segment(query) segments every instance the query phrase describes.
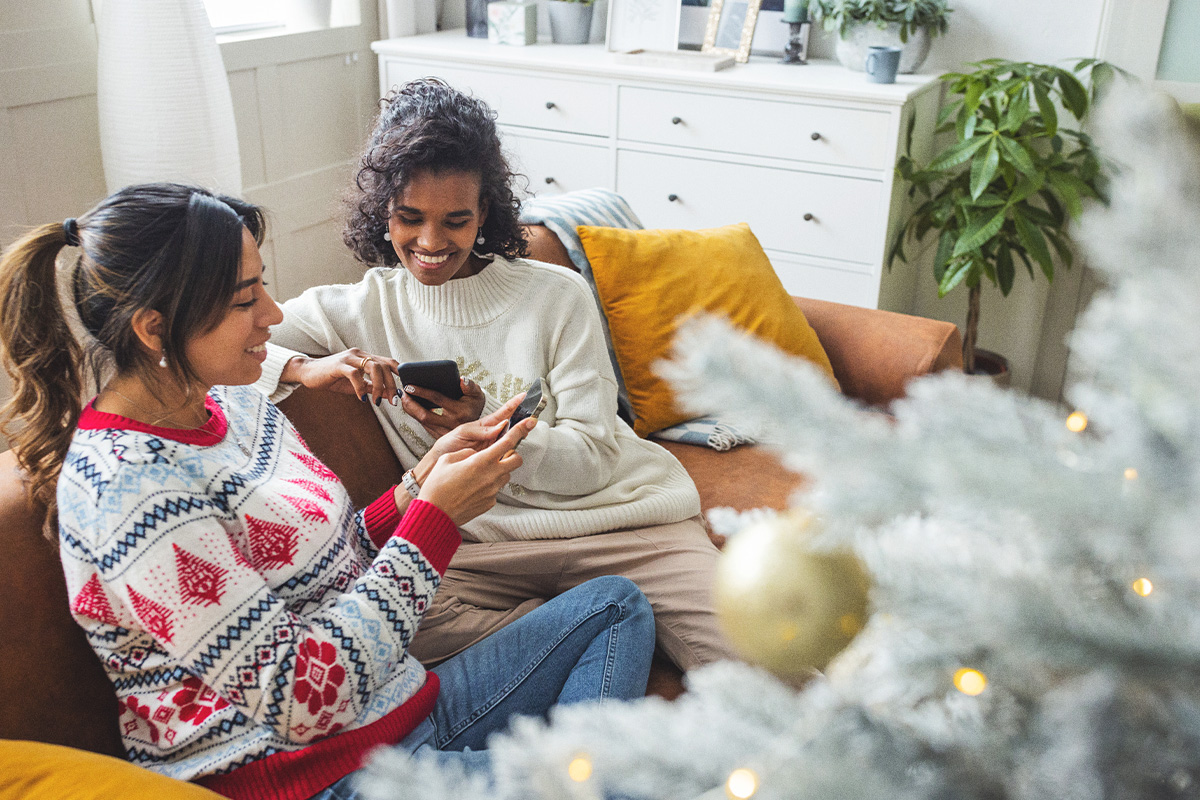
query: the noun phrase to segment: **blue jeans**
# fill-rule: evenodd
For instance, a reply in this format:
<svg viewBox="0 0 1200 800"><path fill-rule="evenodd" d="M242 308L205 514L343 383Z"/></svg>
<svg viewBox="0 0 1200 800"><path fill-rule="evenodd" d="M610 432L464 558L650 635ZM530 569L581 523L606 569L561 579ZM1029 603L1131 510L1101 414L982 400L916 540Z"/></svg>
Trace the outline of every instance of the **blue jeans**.
<svg viewBox="0 0 1200 800"><path fill-rule="evenodd" d="M485 748L488 735L506 728L511 716L544 716L553 704L636 699L645 694L655 637L651 606L634 583L618 575L591 579L546 603L434 669L442 684L433 713L395 747L417 756L457 762L472 771L490 771L490 756ZM314 796L313 800L358 800L355 772Z"/></svg>

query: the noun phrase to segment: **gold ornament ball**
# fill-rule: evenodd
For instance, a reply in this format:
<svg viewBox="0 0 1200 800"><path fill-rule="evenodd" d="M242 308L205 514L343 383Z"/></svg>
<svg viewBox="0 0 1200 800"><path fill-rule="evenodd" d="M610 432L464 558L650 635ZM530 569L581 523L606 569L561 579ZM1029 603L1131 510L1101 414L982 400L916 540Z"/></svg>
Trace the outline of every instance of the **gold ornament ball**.
<svg viewBox="0 0 1200 800"><path fill-rule="evenodd" d="M716 571L715 604L721 626L736 650L750 663L760 665L782 680L801 684L815 669L820 670L855 637L866 623L869 579L857 557L844 552L826 553L813 551L808 545L815 523L806 512L790 512L746 528L728 540Z"/></svg>

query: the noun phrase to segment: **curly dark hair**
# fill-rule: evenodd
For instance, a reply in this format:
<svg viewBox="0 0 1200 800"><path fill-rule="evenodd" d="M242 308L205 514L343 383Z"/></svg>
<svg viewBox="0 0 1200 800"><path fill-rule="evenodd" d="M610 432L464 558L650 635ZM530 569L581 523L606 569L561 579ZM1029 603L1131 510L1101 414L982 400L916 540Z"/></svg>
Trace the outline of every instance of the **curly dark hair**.
<svg viewBox="0 0 1200 800"><path fill-rule="evenodd" d="M349 210L342 239L363 264L395 266L399 260L390 243L384 239L390 215L389 206L418 171L460 171L478 174L481 180L481 203L487 210L487 218L480 231L485 240L478 251L513 258L527 255L526 241L519 222L519 204L511 185L515 177L503 153L495 122L496 114L483 101L467 95L432 77L410 81L381 100L381 110L360 162L354 188L348 198Z"/></svg>

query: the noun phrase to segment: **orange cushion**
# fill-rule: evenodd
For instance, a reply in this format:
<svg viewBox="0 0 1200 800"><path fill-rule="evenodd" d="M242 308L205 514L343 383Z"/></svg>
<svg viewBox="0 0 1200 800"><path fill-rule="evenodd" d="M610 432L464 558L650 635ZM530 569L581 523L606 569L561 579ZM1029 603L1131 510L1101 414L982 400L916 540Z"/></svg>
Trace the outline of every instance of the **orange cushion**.
<svg viewBox="0 0 1200 800"><path fill-rule="evenodd" d="M760 244L746 223L705 230L636 230L583 226L577 228L592 270L617 357L636 417L635 430L642 437L692 417L678 408L669 385L653 372L653 363L668 356L679 320L700 311L722 315L735 325L787 352L811 360L836 383L830 363L818 338L781 283Z"/></svg>
<svg viewBox="0 0 1200 800"><path fill-rule="evenodd" d="M74 748L37 742L0 740L0 800L108 800L115 797L124 800L218 800L221 796L197 785L166 777L123 760Z"/></svg>

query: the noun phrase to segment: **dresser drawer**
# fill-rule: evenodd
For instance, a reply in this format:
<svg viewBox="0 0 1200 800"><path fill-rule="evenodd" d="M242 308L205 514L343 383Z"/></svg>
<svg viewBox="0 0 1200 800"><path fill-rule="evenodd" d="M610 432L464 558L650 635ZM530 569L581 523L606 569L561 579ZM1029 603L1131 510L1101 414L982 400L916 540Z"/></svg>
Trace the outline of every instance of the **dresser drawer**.
<svg viewBox="0 0 1200 800"><path fill-rule="evenodd" d="M507 125L600 136L610 136L612 112L612 88L604 83L485 71L434 64L420 64L411 62L389 61L387 65L386 84L392 88L417 77L436 76L453 86L481 98L498 113L498 122Z"/></svg>
<svg viewBox="0 0 1200 800"><path fill-rule="evenodd" d="M617 190L636 211L647 228L709 228L747 221L764 248L811 255L849 262L878 263L882 257L880 240L887 207L880 181L743 165L640 152L621 149L617 155Z"/></svg>
<svg viewBox="0 0 1200 800"><path fill-rule="evenodd" d="M889 140L890 118L889 113L745 98L696 94L625 86L619 89L618 137L622 140L688 147L724 152L884 170L891 169Z"/></svg>
<svg viewBox="0 0 1200 800"><path fill-rule="evenodd" d="M518 129L502 127L501 134L504 147L514 171L529 177L528 194L543 196L596 187L612 188L612 174L610 150L607 145L587 144L553 140L521 135ZM517 181L518 190L523 188L523 182Z"/></svg>

